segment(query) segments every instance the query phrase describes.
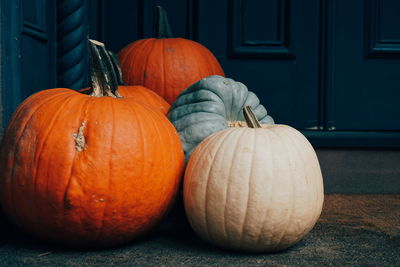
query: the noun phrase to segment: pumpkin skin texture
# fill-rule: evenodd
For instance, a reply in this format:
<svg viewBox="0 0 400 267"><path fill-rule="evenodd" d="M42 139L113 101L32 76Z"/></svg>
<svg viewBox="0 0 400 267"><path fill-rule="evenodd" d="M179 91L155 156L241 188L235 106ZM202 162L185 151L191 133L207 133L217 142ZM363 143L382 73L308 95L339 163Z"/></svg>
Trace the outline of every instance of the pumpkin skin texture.
<svg viewBox="0 0 400 267"><path fill-rule="evenodd" d="M156 109L161 111L164 115L166 115L170 107L170 105L163 98L158 95L153 91L143 86L137 85L135 86L120 86L119 89L120 94L125 97L132 98L137 102L141 103L142 104L148 105Z"/></svg>
<svg viewBox="0 0 400 267"><path fill-rule="evenodd" d="M185 159L187 162L193 151L202 140L213 133L241 123L245 124L242 110L245 105L251 106L258 120L264 124L273 124L274 122L271 116L269 116L264 106L260 104L258 97L243 84L234 80L217 75L213 75L205 78L194 84L181 93L176 101L172 105L168 114L169 119L174 125L179 133L185 154Z"/></svg>
<svg viewBox="0 0 400 267"><path fill-rule="evenodd" d="M190 85L203 78L214 74L224 76L224 73L219 63L213 54L207 48L196 42L182 38L162 38L160 39L151 38L139 40L130 44L120 51L118 55L121 64L122 74L125 83L129 85L142 85L151 89L161 96L171 105L180 93Z"/></svg>
<svg viewBox="0 0 400 267"><path fill-rule="evenodd" d="M162 113L166 115L170 107L170 105L161 97L151 90L145 87L137 85L138 86L119 86L118 89L119 93L124 97L131 98L137 102L146 105L161 111ZM90 91L90 88L86 88L80 91L84 93Z"/></svg>
<svg viewBox="0 0 400 267"><path fill-rule="evenodd" d="M320 215L323 202L323 181L317 157L312 147L303 135L293 128L283 125L263 125L261 129L243 128L237 127L220 131L208 137L196 148L187 165L184 180L184 202L186 214L193 229L200 237L207 241L223 248L251 252L266 252L283 250L295 244L311 230Z"/></svg>
<svg viewBox="0 0 400 267"><path fill-rule="evenodd" d="M151 229L168 210L177 192L184 163L183 153L178 135L173 126L163 114L128 98L93 97L68 89L60 88L40 91L24 101L15 112L3 140L0 153L0 199L3 209L10 219L28 232L44 239L77 247L85 247L89 246L102 247L118 245L129 241Z"/></svg>

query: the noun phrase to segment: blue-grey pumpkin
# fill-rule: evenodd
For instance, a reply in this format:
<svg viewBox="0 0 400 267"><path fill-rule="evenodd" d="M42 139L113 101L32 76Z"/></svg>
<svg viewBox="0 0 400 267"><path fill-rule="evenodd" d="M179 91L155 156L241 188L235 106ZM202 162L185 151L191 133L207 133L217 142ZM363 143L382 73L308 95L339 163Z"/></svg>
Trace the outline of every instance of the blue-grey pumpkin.
<svg viewBox="0 0 400 267"><path fill-rule="evenodd" d="M264 106L260 104L258 97L243 84L234 80L217 75L213 75L200 80L182 92L178 97L171 107L168 114L169 119L173 123L179 134L185 154L186 161L188 160L192 152L199 143L208 136L215 132L231 127L246 125L243 113L243 107L246 105L251 106L254 113L261 124L274 124L272 117L268 115Z"/></svg>

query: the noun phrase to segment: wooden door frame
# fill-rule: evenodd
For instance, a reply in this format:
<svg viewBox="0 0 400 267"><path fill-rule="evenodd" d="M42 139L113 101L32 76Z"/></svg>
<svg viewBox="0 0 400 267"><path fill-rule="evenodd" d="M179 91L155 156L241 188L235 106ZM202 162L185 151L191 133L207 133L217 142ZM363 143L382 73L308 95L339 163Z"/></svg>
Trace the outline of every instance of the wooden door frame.
<svg viewBox="0 0 400 267"><path fill-rule="evenodd" d="M2 94L2 90L3 86L2 81L3 76L2 75L2 63L1 63L0 64L0 139L2 139L3 131L4 133L3 126L3 111ZM0 62L3 62L2 61L3 57L2 52L2 44L3 38L2 34L3 32L2 26L3 28L3 21L0 19ZM0 17L1 18L5 17L3 15L3 2L1 2L0 5Z"/></svg>
<svg viewBox="0 0 400 267"><path fill-rule="evenodd" d="M21 57L19 57L18 52L20 49L20 41L18 33L18 29L21 27L19 18L20 8L20 1L1 1L1 78L1 84L2 126L2 133L8 121L6 119L7 114L11 114L13 108L19 100L20 89L21 83L20 79L21 73Z"/></svg>
<svg viewBox="0 0 400 267"><path fill-rule="evenodd" d="M87 82L87 55L86 50L87 46L88 30L89 0L68 0L66 1L57 1L56 11L58 16L56 29L57 39L55 44L57 51L57 86L75 89L83 88ZM0 95L0 136L2 135L11 115L21 100L21 75L22 57L20 54L21 47L22 13L22 0L5 0L1 2L1 27L0 32L1 46L0 50L1 56ZM36 35L35 30L28 34Z"/></svg>
<svg viewBox="0 0 400 267"><path fill-rule="evenodd" d="M88 18L93 12L90 6L94 4L87 0L67 0L57 2L57 13L58 17L57 24L57 76L58 86L78 89L83 87L87 82L87 66L86 41L89 31L101 33L105 29L97 29L105 26L98 21L103 18L99 15L94 20ZM336 131L327 123L323 124L322 122L328 122L328 115L326 109L329 94L332 90L328 75L331 70L329 63L332 60L326 52L327 46L332 45L328 37L328 33L334 26L332 19L334 17L332 1L322 1L320 16L321 27L320 32L321 39L320 46L320 63L319 100L320 104L319 121L323 129L315 130L306 130L302 131L315 147L385 147L400 148L400 131ZM19 30L21 26L21 0L7 0L1 2L0 10L1 14L0 30L1 46L0 51L1 55L0 80L1 84L0 109L0 137L4 127L7 123L7 119L20 101L21 73L21 59L19 55L20 45ZM151 19L143 16L142 21L138 26L143 37L152 30ZM150 14L149 2L139 1L139 7L149 12L145 14ZM190 20L191 26L195 27L195 20ZM191 8L195 6L197 1L192 1ZM95 11L101 13L103 9ZM94 34L99 36L105 34ZM195 14L194 9L191 15Z"/></svg>
<svg viewBox="0 0 400 267"><path fill-rule="evenodd" d="M400 148L400 131L337 131L331 119L332 111L328 109L331 97L330 96L334 90L333 84L331 80L333 78L328 74L332 72L334 59L332 53L328 53L328 49L332 50L334 44L331 33L334 32L335 4L334 0L322 0L320 8L320 44L319 55L320 53L319 66L320 71L319 78L319 129L317 130L303 130L301 131L314 146L325 148L331 147L332 148L338 147L349 148ZM364 11L365 20L364 24L369 23L368 18L368 7ZM375 0L363 0L364 5L367 7Z"/></svg>

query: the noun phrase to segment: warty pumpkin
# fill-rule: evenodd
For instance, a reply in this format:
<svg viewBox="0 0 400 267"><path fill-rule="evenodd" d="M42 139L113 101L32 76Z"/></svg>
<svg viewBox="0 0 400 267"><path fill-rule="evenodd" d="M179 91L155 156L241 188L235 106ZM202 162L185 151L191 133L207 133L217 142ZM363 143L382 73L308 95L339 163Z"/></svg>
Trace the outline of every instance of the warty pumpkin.
<svg viewBox="0 0 400 267"><path fill-rule="evenodd" d="M202 78L212 75L225 75L219 63L213 54L204 46L194 41L182 38L173 38L171 32L168 22L165 10L158 6L159 14L158 38L149 38L138 40L128 45L119 52L118 57L120 61L124 80L129 85L142 85L151 89L164 98L168 103L172 104L181 91Z"/></svg>
<svg viewBox="0 0 400 267"><path fill-rule="evenodd" d="M259 125L247 107L248 123L251 127L236 127L219 131L208 137L197 146L188 163L184 179L184 206L189 221L195 232L203 239L218 246L229 249L253 252L266 252L283 250L295 244L311 230L320 215L323 203L323 182L321 172L316 154L312 147L305 137L295 129L285 125Z"/></svg>
<svg viewBox="0 0 400 267"><path fill-rule="evenodd" d="M59 88L41 91L31 96L22 103L13 115L3 140L0 152L0 199L2 207L10 219L23 229L41 238L74 246L110 246L124 243L148 231L160 220L170 207L178 190L184 163L183 151L177 134L173 126L162 113L139 103L130 98L119 98L117 88L102 71L106 66L105 60L107 56L101 43L93 41L90 44L94 68L92 72L93 94L89 96L69 89Z"/></svg>
<svg viewBox="0 0 400 267"><path fill-rule="evenodd" d="M251 106L256 116L261 123L266 124L273 124L274 122L271 116L268 115L267 111L258 98L254 93L248 90L244 84L218 75L214 75L202 79L188 88L180 94L177 100L172 105L168 114L170 120L174 125L179 133L185 154L186 161L189 159L192 152L201 141L213 133L237 125L246 124L243 115L242 110L245 105Z"/></svg>

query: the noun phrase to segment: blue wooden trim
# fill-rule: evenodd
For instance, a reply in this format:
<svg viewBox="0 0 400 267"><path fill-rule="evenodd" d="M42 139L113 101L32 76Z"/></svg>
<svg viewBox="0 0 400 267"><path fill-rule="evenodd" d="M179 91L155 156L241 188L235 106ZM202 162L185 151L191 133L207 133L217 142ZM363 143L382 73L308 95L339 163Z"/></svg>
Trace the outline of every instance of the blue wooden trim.
<svg viewBox="0 0 400 267"><path fill-rule="evenodd" d="M87 75L88 71L87 56L88 22L87 18L89 13L87 0L58 0L57 5L57 86L75 89L79 89L84 88L87 84Z"/></svg>
<svg viewBox="0 0 400 267"><path fill-rule="evenodd" d="M364 24L365 58L394 58L398 59L400 56L400 40L388 40L382 39L380 35L381 31L379 23L380 23L380 10L382 2L378 0L364 0Z"/></svg>
<svg viewBox="0 0 400 267"><path fill-rule="evenodd" d="M326 34L324 38L326 43L325 49L326 53L324 59L324 66L326 75L323 78L323 101L322 105L324 110L319 114L323 116L322 119L322 130L329 131L335 128L335 123L333 119L333 116L335 113L333 102L333 94L335 86L334 81L334 72L336 61L335 54L332 52L335 51L335 42L336 34L334 34L336 30L335 27L337 13L336 8L336 1L323 1L325 6L325 28Z"/></svg>
<svg viewBox="0 0 400 267"><path fill-rule="evenodd" d="M98 41L104 42L105 19L105 1L107 0L97 0L95 1L89 1L89 5L88 10L89 14L89 20L88 25L89 35L91 39L100 40Z"/></svg>
<svg viewBox="0 0 400 267"><path fill-rule="evenodd" d="M307 138L313 146L318 147L349 147L382 148L400 148L400 132L396 131L328 131L301 131Z"/></svg>
<svg viewBox="0 0 400 267"><path fill-rule="evenodd" d="M318 119L317 126L318 130L322 130L326 129L327 113L327 91L327 77L329 77L327 66L328 46L327 40L328 38L328 25L329 21L328 10L328 4L324 1L320 1L319 6L320 13L319 18L320 23L319 36L319 52L318 72L319 70L318 79Z"/></svg>
<svg viewBox="0 0 400 267"><path fill-rule="evenodd" d="M157 31L156 27L157 23L155 21L156 17L154 13L155 13L155 0L139 0L138 3L139 16L138 17L138 39L149 38L154 38L156 35Z"/></svg>
<svg viewBox="0 0 400 267"><path fill-rule="evenodd" d="M187 25L186 32L186 38L191 40L198 41L198 25L199 13L198 15L199 9L199 0L187 0L186 21Z"/></svg>
<svg viewBox="0 0 400 267"><path fill-rule="evenodd" d="M20 0L16 1L1 1L2 7L2 13L1 15L2 25L7 25L7 27L2 27L2 52L2 69L1 67L2 75L2 88L3 120L3 127L5 128L8 124L11 115L20 102L21 96L21 56L19 55L20 47L20 35L19 30L22 26L21 23Z"/></svg>
<svg viewBox="0 0 400 267"><path fill-rule="evenodd" d="M295 59L296 57L291 48L290 18L291 7L290 0L278 0L278 8L277 12L279 17L277 26L278 40L247 40L244 38L243 21L245 9L243 7L243 0L232 0L229 4L228 8L229 26L229 56L233 58L241 57L246 58L250 58L254 57L288 59Z"/></svg>
<svg viewBox="0 0 400 267"><path fill-rule="evenodd" d="M44 30L36 25L28 21L24 21L23 24L22 34L23 33L24 33L35 39L36 39L41 42L48 42L48 38Z"/></svg>

